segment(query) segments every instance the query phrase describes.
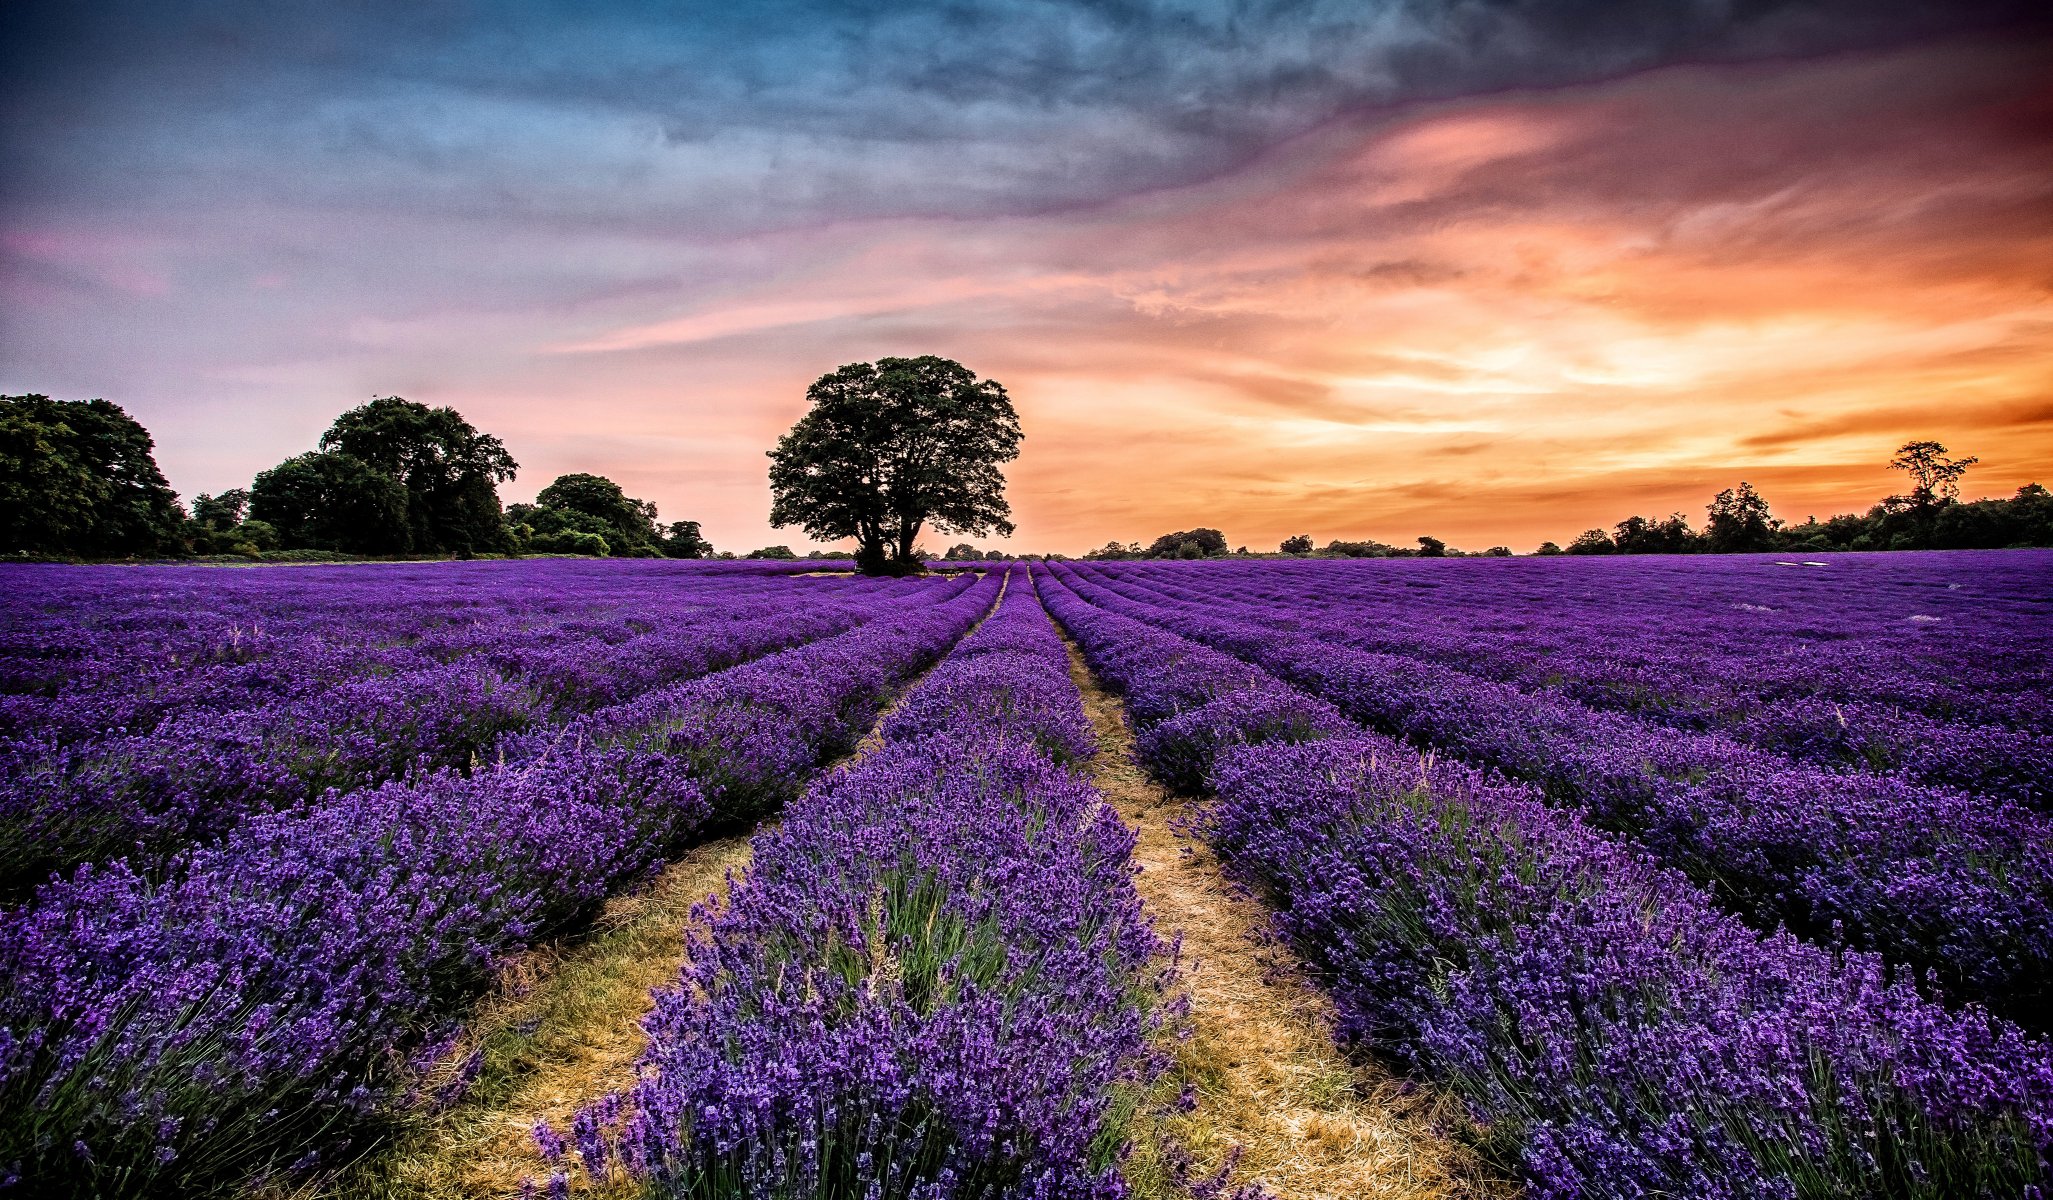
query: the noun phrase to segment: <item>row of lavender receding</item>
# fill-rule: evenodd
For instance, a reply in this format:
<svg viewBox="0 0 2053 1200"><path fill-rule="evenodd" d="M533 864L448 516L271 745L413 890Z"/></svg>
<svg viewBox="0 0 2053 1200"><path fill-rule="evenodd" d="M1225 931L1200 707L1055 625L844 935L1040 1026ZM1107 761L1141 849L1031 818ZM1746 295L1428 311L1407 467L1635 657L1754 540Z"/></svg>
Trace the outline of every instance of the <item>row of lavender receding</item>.
<svg viewBox="0 0 2053 1200"><path fill-rule="evenodd" d="M1692 561L1690 571L1644 569L1625 580L1584 564L1533 571L1485 563L1427 578L1322 561L1266 570L1229 566L1199 575L1170 563L1123 567L1100 575L1113 586L1136 586L1259 616L1288 610L1292 623L1354 648L1416 658L1680 729L1718 733L1762 749L1839 769L1897 774L2045 809L2053 804L2053 656L2044 630L2053 627L2053 554L1964 554L1933 564L1922 595L1900 595L1869 576L1876 564L1840 561L1828 576L1780 571L1771 559ZM1995 575L2012 584L1996 599L1938 579L1939 570L1973 580ZM2041 596L2007 596L2036 582Z"/></svg>
<svg viewBox="0 0 2053 1200"><path fill-rule="evenodd" d="M544 1126L536 1137L561 1168L551 1191L568 1183L571 1145L587 1177L630 1177L661 1196L950 1200L969 1197L1119 1197L1124 1122L1160 1066L1150 1047L1168 977L1130 877L1134 835L1067 764L1089 755L1093 744L1062 646L1021 570L995 613L901 703L880 729L882 744L790 805L780 828L756 838L751 869L695 940L679 983L658 992L636 1086L578 1114L567 1138Z"/></svg>
<svg viewBox="0 0 2053 1200"><path fill-rule="evenodd" d="M1644 679L1650 688L1683 704L1800 697L1888 703L1951 722L1995 724L2053 733L2053 634L2053 554L2041 551L1833 555L1812 564L1759 555L1597 560L1398 560L1366 564L1357 562L1108 564L1115 572L1233 586L1273 602L1333 601L1379 608L1397 619L1385 632L1394 639L1471 630L1540 652L1597 651L1632 663L1695 668Z"/></svg>
<svg viewBox="0 0 2053 1200"><path fill-rule="evenodd" d="M720 826L744 821L790 798L821 763L852 746L891 687L938 657L992 605L998 582L966 579L919 586L931 602L880 615L853 630L508 740L499 759L468 776L446 771L247 820L219 844L178 854L155 884L120 863L44 887L0 932L0 1164L39 1194L187 1193L264 1174L310 1168L332 1155L404 1085L406 1056L425 1047L487 982L504 955L579 920L609 893L643 878L669 854Z"/></svg>
<svg viewBox="0 0 2053 1200"><path fill-rule="evenodd" d="M30 735L57 744L119 732L142 734L169 713L236 710L274 703L358 674L396 671L455 661L478 648L480 635L506 624L528 629L540 640L569 633L615 643L658 627L652 616L673 616L672 589L706 592L771 585L789 594L825 581L796 580L766 564L732 564L608 563L546 560L508 563L375 564L262 570L183 567L65 567L0 565L0 737Z"/></svg>
<svg viewBox="0 0 2053 1200"><path fill-rule="evenodd" d="M499 739L623 701L649 690L852 627L875 612L868 588L833 597L792 595L788 582L714 580L711 588L674 576L649 578L627 622L604 628L581 618L549 620L522 605L494 621L476 620L457 638L437 638L438 660L406 669L345 639L322 656L297 652L265 662L269 670L312 671L315 682L249 709L225 709L212 704L165 713L145 732L64 741L37 731L0 742L0 895L17 895L58 870L123 854L142 871L191 842L221 836L250 814L439 769L465 770L490 759ZM334 579L332 619L305 637L318 646L346 626L360 589L381 586L376 580ZM529 581L562 588L546 564L536 564Z"/></svg>
<svg viewBox="0 0 2053 1200"><path fill-rule="evenodd" d="M1249 661L1328 701L1356 722L1538 785L1551 799L1580 809L1592 823L1624 833L1715 892L1721 902L1767 929L1782 923L1814 941L1851 943L1921 973L1930 971L1951 996L1979 1001L2020 1020L2042 1022L2053 1007L2053 826L2044 815L1995 800L1883 776L1847 775L1794 763L1712 735L1662 729L1543 693L1530 693L1416 660L1355 650L1318 636L1319 625L1288 632L1285 609L1260 622L1218 615L1201 602L1143 603L1063 570L1087 598Z"/></svg>
<svg viewBox="0 0 2053 1200"><path fill-rule="evenodd" d="M2053 1180L2053 1057L2044 1042L1976 1007L1952 1012L1922 997L1871 954L1825 951L1780 932L1765 936L1733 920L1698 885L1524 788L1358 728L1332 706L1217 650L1089 602L1051 577L1044 595L1102 679L1128 699L1145 764L1170 783L1218 789L1200 826L1233 870L1271 896L1280 927L1331 984L1346 1036L1415 1070L1467 1100L1484 1147L1516 1169L1536 1197L1988 1197L2030 1195Z"/></svg>

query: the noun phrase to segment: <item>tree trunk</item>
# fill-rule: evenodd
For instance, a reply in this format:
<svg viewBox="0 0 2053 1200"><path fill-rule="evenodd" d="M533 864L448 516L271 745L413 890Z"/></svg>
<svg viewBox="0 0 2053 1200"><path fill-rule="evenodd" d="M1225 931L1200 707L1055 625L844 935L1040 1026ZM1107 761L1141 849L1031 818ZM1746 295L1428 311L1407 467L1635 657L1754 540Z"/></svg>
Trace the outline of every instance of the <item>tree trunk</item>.
<svg viewBox="0 0 2053 1200"><path fill-rule="evenodd" d="M920 573L925 565L914 557L914 546L923 521L901 521L895 549L893 573L903 575Z"/></svg>

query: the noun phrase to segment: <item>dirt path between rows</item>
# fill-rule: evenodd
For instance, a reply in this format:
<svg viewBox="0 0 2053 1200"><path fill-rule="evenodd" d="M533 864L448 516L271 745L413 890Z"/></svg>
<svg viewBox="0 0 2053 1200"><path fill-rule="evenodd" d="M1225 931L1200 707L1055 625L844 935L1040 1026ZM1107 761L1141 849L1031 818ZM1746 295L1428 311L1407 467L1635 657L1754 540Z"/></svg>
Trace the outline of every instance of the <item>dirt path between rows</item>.
<svg viewBox="0 0 2053 1200"><path fill-rule="evenodd" d="M684 961L684 937L693 924L692 908L709 897L725 895L730 874L738 874L749 862L750 838L739 835L700 845L663 869L649 888L609 901L588 937L531 952L509 966L501 985L468 1022L466 1046L484 1050L483 1067L468 1094L446 1111L429 1117L323 1192L326 1196L431 1200L519 1196L523 1181L549 1174L531 1135L536 1121L546 1120L564 1130L575 1111L614 1090L630 1088L645 1037L639 1022L652 1006L651 990L675 981ZM467 1054L455 1053L440 1073L447 1077Z"/></svg>
<svg viewBox="0 0 2053 1200"><path fill-rule="evenodd" d="M1329 1000L1305 978L1287 949L1259 937L1267 918L1258 901L1234 891L1208 848L1170 827L1188 805L1150 781L1136 764L1122 702L1098 685L1072 643L1071 668L1100 744L1090 769L1096 787L1138 833L1136 886L1160 934L1180 937L1191 999L1190 1038L1175 1044L1170 1093L1187 1084L1197 1099L1191 1112L1158 1117L1139 1140L1127 1173L1139 1197L1155 1200L1185 1194L1171 1183L1167 1160L1180 1147L1210 1174L1239 1147L1230 1185L1260 1184L1275 1200L1421 1200L1498 1194L1482 1184L1471 1155L1435 1130L1430 1097L1406 1093L1395 1076L1348 1060L1332 1040L1333 1011Z"/></svg>
<svg viewBox="0 0 2053 1200"><path fill-rule="evenodd" d="M443 1112L424 1116L409 1130L314 1195L323 1200L501 1200L519 1196L526 1180L546 1181L549 1172L531 1133L541 1120L564 1132L575 1112L612 1092L631 1089L646 1038L640 1022L653 1007L653 989L676 982L686 963L685 938L703 925L693 919L693 908L709 899L723 900L748 867L752 837L775 825L774 817L749 834L703 843L663 869L648 889L609 901L590 934L520 956L467 1024L465 1044L423 1088L432 1092L475 1047L484 1051L483 1067L465 1097ZM844 770L881 744L880 731L887 716L948 656L896 687L855 749L818 772L818 780ZM581 1183L581 1195L638 1194L627 1184L592 1190ZM1009 579L965 639L996 611L1013 581Z"/></svg>

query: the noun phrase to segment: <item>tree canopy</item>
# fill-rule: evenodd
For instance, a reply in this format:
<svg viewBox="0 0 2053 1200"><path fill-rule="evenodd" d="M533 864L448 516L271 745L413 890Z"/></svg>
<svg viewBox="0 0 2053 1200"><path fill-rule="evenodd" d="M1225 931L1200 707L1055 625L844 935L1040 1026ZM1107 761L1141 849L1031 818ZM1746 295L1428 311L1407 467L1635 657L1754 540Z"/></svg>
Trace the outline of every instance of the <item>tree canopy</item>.
<svg viewBox="0 0 2053 1200"><path fill-rule="evenodd" d="M104 557L182 552L183 511L154 460L151 434L119 407L103 399L61 401L39 394L0 397L0 552Z"/></svg>
<svg viewBox="0 0 2053 1200"><path fill-rule="evenodd" d="M667 557L681 559L712 558L715 553L713 545L702 536L699 521L674 521L668 527L668 534L662 544L662 553Z"/></svg>
<svg viewBox="0 0 2053 1200"><path fill-rule="evenodd" d="M806 393L812 407L771 450L772 526L797 525L816 540L856 539L858 568L872 575L920 570L915 540L926 525L955 534L1009 536L1013 531L1000 465L1017 457L1022 434L1005 387L947 358L925 356L846 365L818 379Z"/></svg>
<svg viewBox="0 0 2053 1200"><path fill-rule="evenodd" d="M275 529L283 546L367 555L406 553L414 549L406 489L394 477L352 454L336 451L304 453L258 475L250 490L250 517Z"/></svg>
<svg viewBox="0 0 2053 1200"><path fill-rule="evenodd" d="M320 449L347 454L396 480L405 489L411 546L416 552L469 551L500 548L506 540L496 484L514 479L518 466L498 438L479 432L451 407L434 408L391 395L342 413L320 440Z"/></svg>
<svg viewBox="0 0 2053 1200"><path fill-rule="evenodd" d="M1718 553L1742 552L1772 549L1775 543L1774 533L1781 523L1771 518L1768 502L1749 482L1741 481L1736 488L1721 490L1708 507L1708 519L1704 536L1708 549Z"/></svg>
<svg viewBox="0 0 2053 1200"><path fill-rule="evenodd" d="M1227 541L1219 529L1201 527L1191 530L1174 532L1160 536L1148 547L1146 554L1151 557L1207 557L1223 555L1227 552Z"/></svg>
<svg viewBox="0 0 2053 1200"><path fill-rule="evenodd" d="M603 528L584 527L605 537L614 556L653 557L663 554L662 537L657 525L657 507L652 503L628 497L617 483L602 476L580 473L560 476L538 494L535 509L580 514L590 518Z"/></svg>

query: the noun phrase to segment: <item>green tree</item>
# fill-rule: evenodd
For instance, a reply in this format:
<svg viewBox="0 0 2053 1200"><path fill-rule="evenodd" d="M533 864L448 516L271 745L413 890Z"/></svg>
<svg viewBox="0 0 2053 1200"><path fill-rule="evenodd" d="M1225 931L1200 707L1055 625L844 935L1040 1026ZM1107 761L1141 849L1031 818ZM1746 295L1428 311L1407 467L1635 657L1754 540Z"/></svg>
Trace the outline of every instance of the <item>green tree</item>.
<svg viewBox="0 0 2053 1200"><path fill-rule="evenodd" d="M743 557L754 560L796 560L797 556L787 545L773 545L749 552Z"/></svg>
<svg viewBox="0 0 2053 1200"><path fill-rule="evenodd" d="M1155 540L1145 552L1150 557L1173 557L1196 558L1225 555L1228 548L1226 539L1220 529L1202 528L1165 534ZM1186 553L1185 547L1194 547L1194 551Z"/></svg>
<svg viewBox="0 0 2053 1200"><path fill-rule="evenodd" d="M185 515L155 462L151 435L121 408L104 400L59 401L40 394L0 397L0 552L95 557L179 553L183 548L180 534Z"/></svg>
<svg viewBox="0 0 2053 1200"><path fill-rule="evenodd" d="M1286 538L1279 546L1279 552L1287 554L1309 554L1314 548L1314 541L1309 535L1301 534Z"/></svg>
<svg viewBox="0 0 2053 1200"><path fill-rule="evenodd" d="M848 365L819 378L807 391L811 408L771 450L772 526L797 525L818 540L856 539L858 568L867 574L908 573L922 568L914 543L925 525L953 534L1009 536L1013 531L1000 465L1017 457L1021 435L1017 417L1004 387L947 358L927 356Z"/></svg>
<svg viewBox="0 0 2053 1200"><path fill-rule="evenodd" d="M1600 528L1591 528L1580 535L1566 548L1565 553L1573 555L1601 555L1615 552L1616 547L1608 533Z"/></svg>
<svg viewBox="0 0 2053 1200"><path fill-rule="evenodd" d="M518 466L498 438L479 432L451 407L433 408L395 396L379 398L342 414L320 440L320 449L345 453L387 474L405 488L412 549L425 553L496 549L505 543L504 522L496 484L515 478Z"/></svg>
<svg viewBox="0 0 2053 1200"><path fill-rule="evenodd" d="M668 526L668 536L663 540L662 551L666 557L684 559L712 558L715 552L713 546L702 537L699 521L675 521Z"/></svg>
<svg viewBox="0 0 2053 1200"><path fill-rule="evenodd" d="M406 489L389 474L351 454L329 451L302 454L258 475L250 490L250 519L272 526L285 549L305 548L366 555L404 553L414 549Z"/></svg>
<svg viewBox="0 0 2053 1200"><path fill-rule="evenodd" d="M655 504L628 497L619 485L602 476L580 473L560 476L537 495L537 507L585 514L602 523L604 535L616 556L653 557L662 554L662 540L656 523L657 511Z"/></svg>
<svg viewBox="0 0 2053 1200"><path fill-rule="evenodd" d="M1888 465L1891 469L1905 472L1913 480L1913 489L1907 499L1914 508L1925 510L1955 502L1959 493L1959 481L1979 459L1972 456L1958 461L1947 457L1947 448L1937 441L1913 441L1902 445Z"/></svg>
<svg viewBox="0 0 2053 1200"><path fill-rule="evenodd" d="M214 496L203 492L194 499L191 520L217 532L228 532L246 520L250 498L247 489L233 488Z"/></svg>
<svg viewBox="0 0 2053 1200"><path fill-rule="evenodd" d="M1668 518L1659 522L1640 516L1631 516L1616 525L1613 539L1617 553L1634 554L1687 553L1694 549L1697 538L1682 513L1674 513Z"/></svg>
<svg viewBox="0 0 2053 1200"><path fill-rule="evenodd" d="M1708 517L1704 540L1708 549L1716 553L1750 552L1772 549L1775 544L1775 532L1781 523L1771 517L1768 503L1750 483L1743 481L1737 486L1720 492L1708 507Z"/></svg>

